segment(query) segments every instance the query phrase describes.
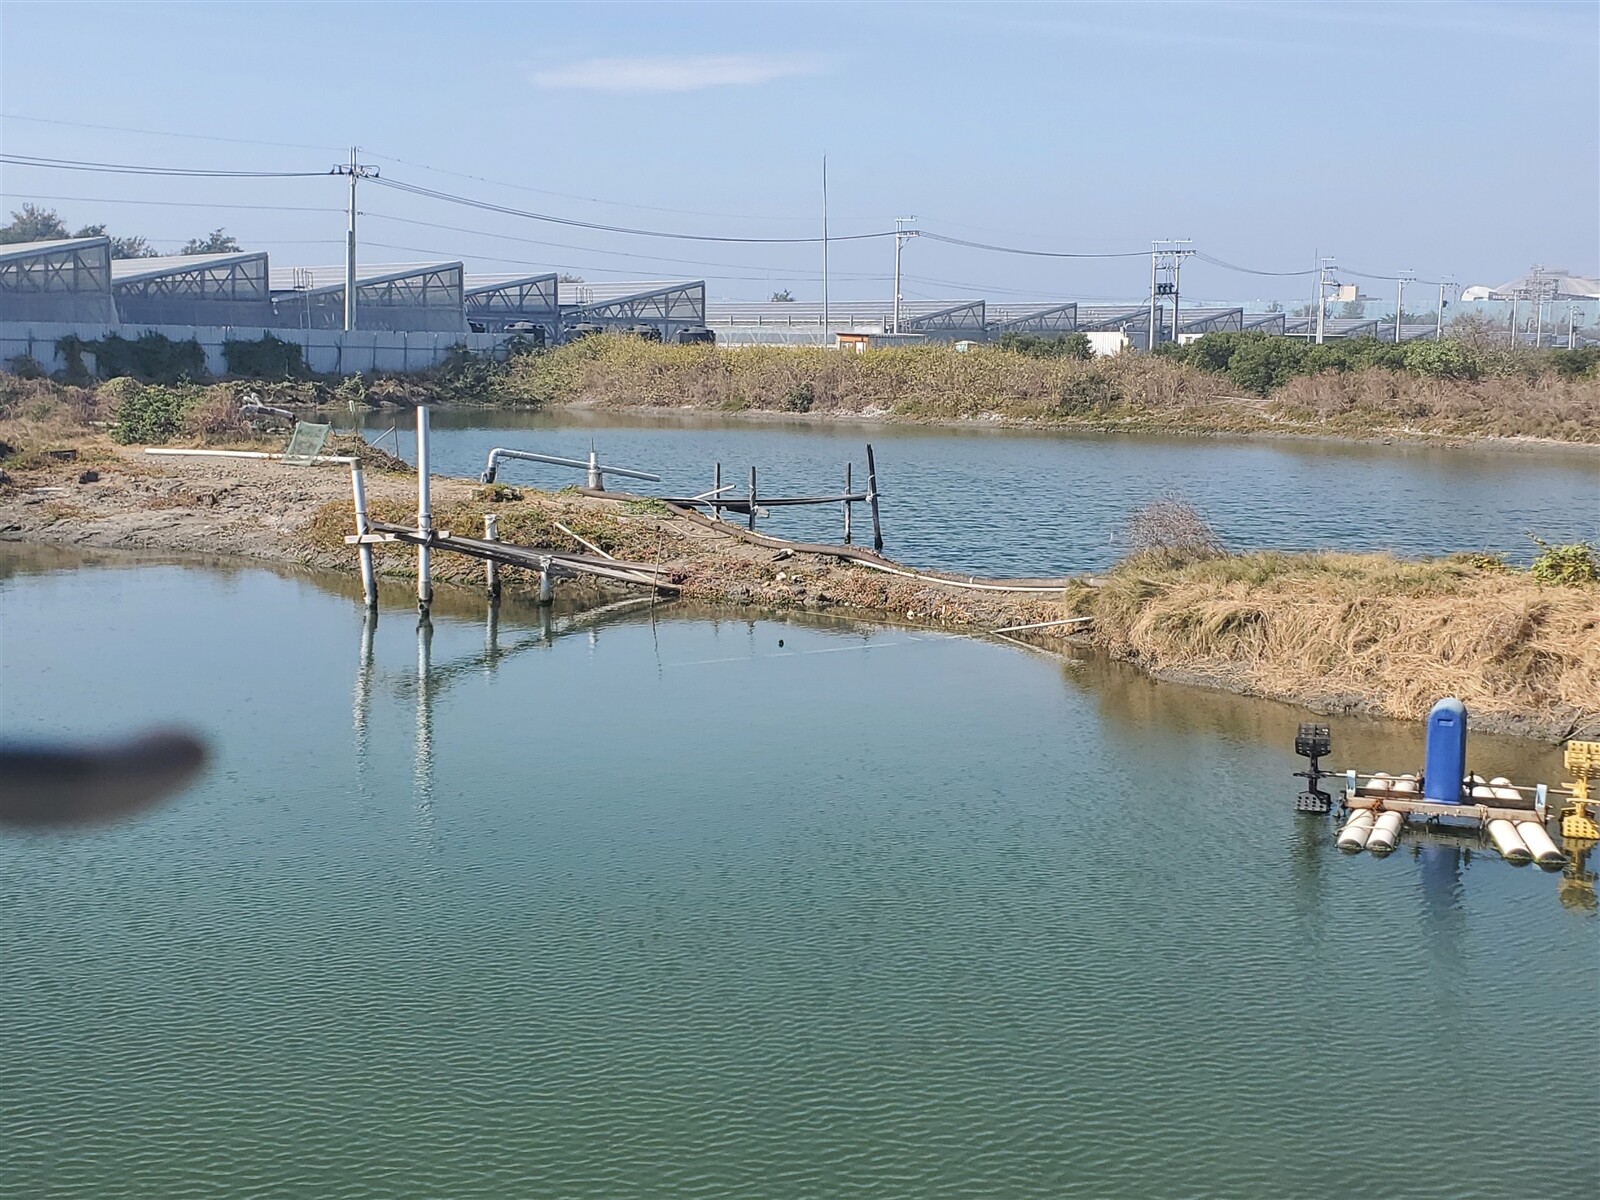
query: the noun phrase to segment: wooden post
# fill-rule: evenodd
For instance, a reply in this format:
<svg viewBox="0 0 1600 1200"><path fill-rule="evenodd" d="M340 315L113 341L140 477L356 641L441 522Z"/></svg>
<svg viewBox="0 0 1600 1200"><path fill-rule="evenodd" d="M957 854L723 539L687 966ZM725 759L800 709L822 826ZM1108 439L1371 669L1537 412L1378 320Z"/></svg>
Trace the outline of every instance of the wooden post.
<svg viewBox="0 0 1600 1200"><path fill-rule="evenodd" d="M501 585L498 572L498 563L493 559L486 559L486 584L488 596L492 600L498 600L501 594ZM497 514L489 513L484 516L485 530L485 540L494 542L499 541L497 527Z"/></svg>
<svg viewBox="0 0 1600 1200"><path fill-rule="evenodd" d="M843 542L847 545L851 544L852 538L851 515L851 501L847 499L842 503L843 515ZM844 477L844 494L848 497L852 492L852 465L847 461Z"/></svg>
<svg viewBox="0 0 1600 1200"><path fill-rule="evenodd" d="M360 461L351 463L351 477L354 505L357 536L368 536L371 531L367 509L363 470ZM365 605L368 610L376 610L378 602L372 546L368 543L362 542L357 544Z"/></svg>
<svg viewBox="0 0 1600 1200"><path fill-rule="evenodd" d="M756 469L753 465L749 472L749 502L748 529L754 532L756 525L757 489Z"/></svg>
<svg viewBox="0 0 1600 1200"><path fill-rule="evenodd" d="M883 548L879 508L879 502L875 468L875 460L872 446L868 444L866 448L868 471L868 500L872 519L874 539L874 550L881 552Z"/></svg>
<svg viewBox="0 0 1600 1200"><path fill-rule="evenodd" d="M721 513L720 499L721 491L721 465L719 461L714 464L713 495L713 503L712 507L713 519L721 521Z"/></svg>

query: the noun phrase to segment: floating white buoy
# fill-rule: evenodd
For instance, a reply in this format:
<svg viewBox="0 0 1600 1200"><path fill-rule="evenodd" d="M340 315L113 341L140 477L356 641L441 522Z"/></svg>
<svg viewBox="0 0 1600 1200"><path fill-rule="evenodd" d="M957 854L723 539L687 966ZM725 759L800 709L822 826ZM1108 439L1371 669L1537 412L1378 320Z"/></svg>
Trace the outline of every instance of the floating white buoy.
<svg viewBox="0 0 1600 1200"><path fill-rule="evenodd" d="M1505 804L1520 805L1521 801L1521 793L1504 777L1496 777L1490 781L1490 787L1495 799Z"/></svg>
<svg viewBox="0 0 1600 1200"><path fill-rule="evenodd" d="M1391 790L1395 795L1405 797L1415 797L1418 793L1420 788L1416 775L1407 773L1400 776L1391 786Z"/></svg>
<svg viewBox="0 0 1600 1200"><path fill-rule="evenodd" d="M1392 777L1386 772L1377 772L1372 777L1367 786L1368 793L1380 796L1388 794L1393 786Z"/></svg>
<svg viewBox="0 0 1600 1200"><path fill-rule="evenodd" d="M1383 855L1395 849L1404 821L1403 815L1399 812L1385 811L1377 817L1370 835L1366 843L1366 849L1371 853Z"/></svg>
<svg viewBox="0 0 1600 1200"><path fill-rule="evenodd" d="M1565 862L1566 856L1556 845L1542 824L1535 821L1517 822L1515 828L1528 850L1541 866L1556 866Z"/></svg>
<svg viewBox="0 0 1600 1200"><path fill-rule="evenodd" d="M1508 820L1502 818L1489 821L1486 830L1495 847L1505 860L1512 863L1526 863L1532 856L1514 824Z"/></svg>
<svg viewBox="0 0 1600 1200"><path fill-rule="evenodd" d="M1374 826L1375 814L1371 809L1361 809L1356 811L1339 832L1336 843L1340 850L1354 853L1359 851L1365 846Z"/></svg>
<svg viewBox="0 0 1600 1200"><path fill-rule="evenodd" d="M1482 777L1475 774L1468 776L1467 782L1470 786L1470 793L1473 800L1480 803L1487 803L1496 798L1487 781Z"/></svg>

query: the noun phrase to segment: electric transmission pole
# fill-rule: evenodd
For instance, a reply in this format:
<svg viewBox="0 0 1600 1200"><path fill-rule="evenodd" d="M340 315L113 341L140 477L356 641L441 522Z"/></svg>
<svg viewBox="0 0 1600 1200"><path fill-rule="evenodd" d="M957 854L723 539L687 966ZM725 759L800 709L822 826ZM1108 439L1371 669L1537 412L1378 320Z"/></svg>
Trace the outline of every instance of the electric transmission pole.
<svg viewBox="0 0 1600 1200"><path fill-rule="evenodd" d="M358 148L352 146L349 165L335 165L330 174L349 176L349 203L347 232L344 313L344 330L349 331L356 329L356 265L357 243L356 227L357 213L357 181L362 178L376 178L379 174L378 168L358 163Z"/></svg>
<svg viewBox="0 0 1600 1200"><path fill-rule="evenodd" d="M1324 344L1326 301L1330 273L1336 269L1331 258L1323 258L1321 262L1318 275L1315 341L1318 345Z"/></svg>
<svg viewBox="0 0 1600 1200"><path fill-rule="evenodd" d="M891 333L898 335L901 331L901 253L906 240L917 235L915 230L906 230L904 226L918 219L914 216L902 218L896 218L894 280L894 288Z"/></svg>
<svg viewBox="0 0 1600 1200"><path fill-rule="evenodd" d="M1446 293L1447 285L1451 280L1447 277L1439 283L1438 309L1436 315L1436 342L1442 341L1442 337L1444 321L1444 311L1446 304Z"/></svg>
<svg viewBox="0 0 1600 1200"><path fill-rule="evenodd" d="M1159 317L1159 298L1171 295L1174 306L1172 341L1177 342L1179 334L1179 296L1181 265L1184 258L1193 253L1189 246L1189 239L1153 241L1149 327L1147 338L1147 349L1153 351L1158 341Z"/></svg>
<svg viewBox="0 0 1600 1200"><path fill-rule="evenodd" d="M1397 280L1397 301L1395 317L1394 343L1398 344L1402 341L1401 330L1403 315L1403 294L1406 283L1414 280L1415 276L1414 272L1402 271Z"/></svg>

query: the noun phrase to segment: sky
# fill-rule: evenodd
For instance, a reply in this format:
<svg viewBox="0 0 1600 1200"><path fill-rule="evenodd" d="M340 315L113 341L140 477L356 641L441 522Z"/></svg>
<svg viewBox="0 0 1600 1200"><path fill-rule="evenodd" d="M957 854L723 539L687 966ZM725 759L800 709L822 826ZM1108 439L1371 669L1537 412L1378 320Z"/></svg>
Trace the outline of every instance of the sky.
<svg viewBox="0 0 1600 1200"><path fill-rule="evenodd" d="M342 262L347 181L324 174L356 144L381 181L360 186L360 259L371 263L463 259L470 271L566 271L596 281L705 277L711 299L821 298L819 244L822 224L822 162L827 157L830 295L835 302L890 296L894 247L882 234L905 216L927 233L904 246L905 297L1138 301L1148 293L1151 239L1192 239L1181 288L1197 304L1308 300L1313 286L1302 274L1326 256L1367 294L1393 297L1393 274L1496 285L1540 265L1600 276L1600 2L845 4L12 3L0 3L0 154L188 169L308 173L296 178L205 178L84 172L0 163L0 208L31 202L57 209L70 227L99 222L168 250L220 226L282 267ZM527 213L656 233L751 241L643 236L538 220ZM392 186L421 187L518 212L491 212ZM992 246L1107 258L1040 257L958 245L931 235Z"/></svg>

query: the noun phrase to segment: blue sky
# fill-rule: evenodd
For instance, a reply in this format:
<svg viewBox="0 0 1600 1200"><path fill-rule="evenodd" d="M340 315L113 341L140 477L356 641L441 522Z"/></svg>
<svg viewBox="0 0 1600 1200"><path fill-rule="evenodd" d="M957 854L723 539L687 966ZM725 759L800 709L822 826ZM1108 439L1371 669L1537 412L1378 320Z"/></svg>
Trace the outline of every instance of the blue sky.
<svg viewBox="0 0 1600 1200"><path fill-rule="evenodd" d="M820 218L820 160L828 155L833 235L876 232L911 214L927 229L973 241L1073 252L1147 252L1152 238L1186 237L1213 258L1266 270L1307 270L1319 252L1354 270L1497 284L1537 264L1600 275L1600 3L1218 4L0 4L0 144L7 153L180 167L323 171L356 142L386 178L555 216L655 230L753 238L816 236ZM367 185L361 199L364 261L464 258L474 270L554 267L598 280L704 276L714 297L762 298L776 288L819 299L820 249L811 245L715 244L578 230ZM0 165L4 207L31 200L57 208L70 225L101 222L169 248L219 225L286 266L339 261L344 193L339 179L211 180L92 174ZM1148 259L1062 260L999 254L920 239L906 248L907 297L1140 299L1148 288ZM1310 282L1236 273L1193 259L1183 273L1190 297L1238 301L1309 296ZM834 298L887 296L891 242L834 243L831 256Z"/></svg>

